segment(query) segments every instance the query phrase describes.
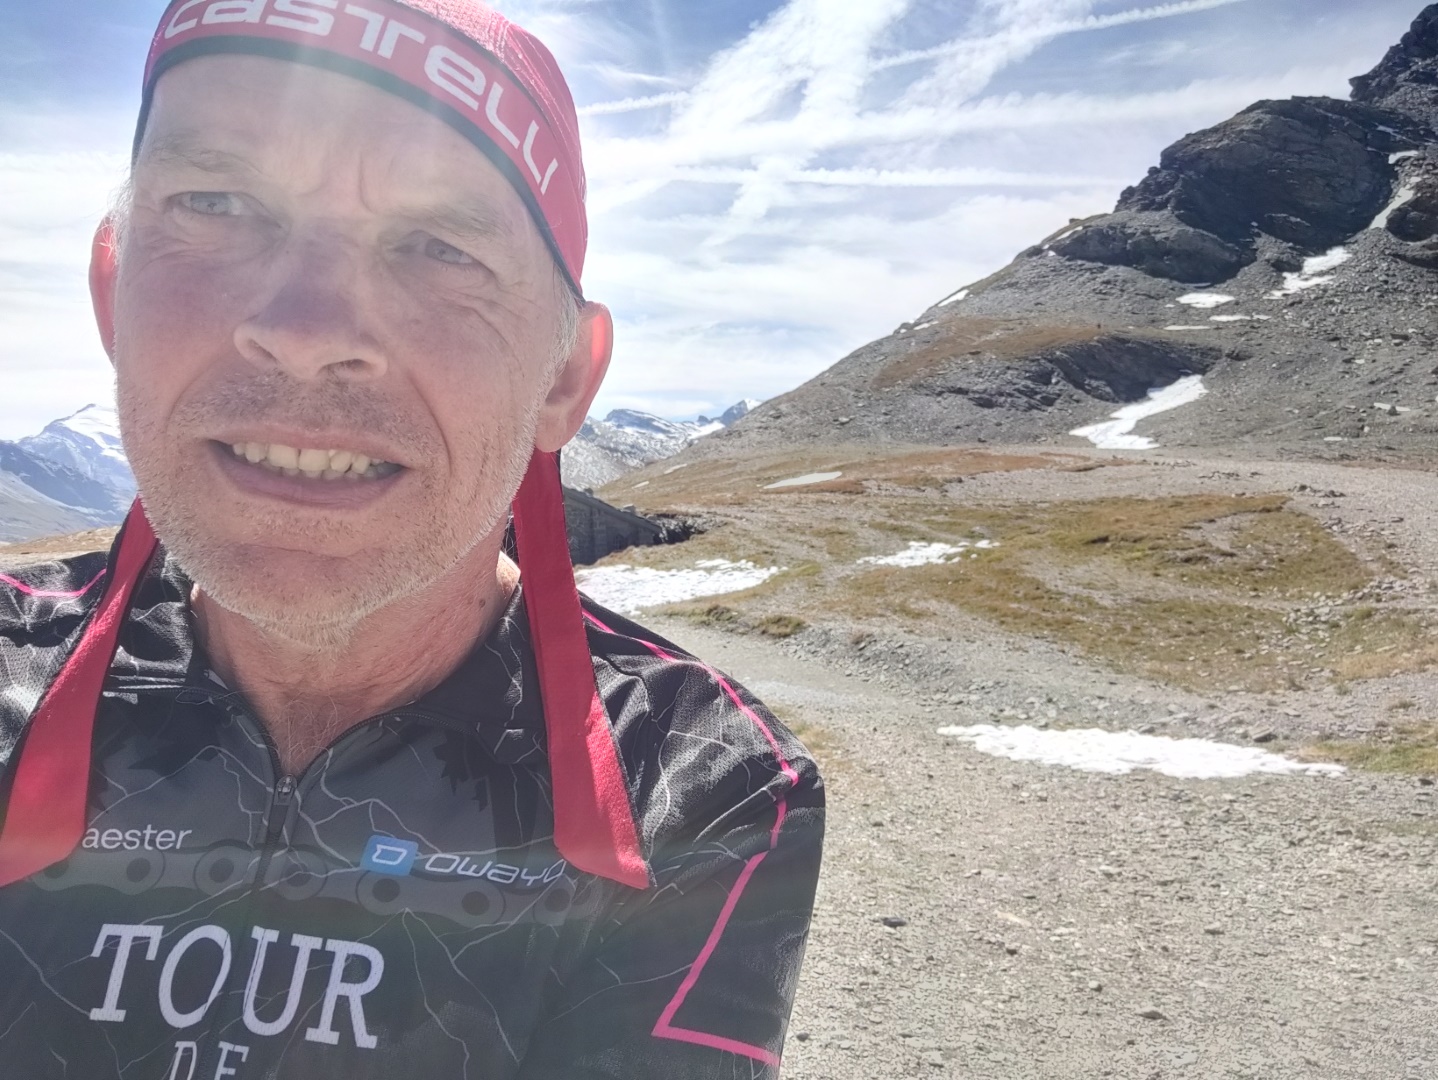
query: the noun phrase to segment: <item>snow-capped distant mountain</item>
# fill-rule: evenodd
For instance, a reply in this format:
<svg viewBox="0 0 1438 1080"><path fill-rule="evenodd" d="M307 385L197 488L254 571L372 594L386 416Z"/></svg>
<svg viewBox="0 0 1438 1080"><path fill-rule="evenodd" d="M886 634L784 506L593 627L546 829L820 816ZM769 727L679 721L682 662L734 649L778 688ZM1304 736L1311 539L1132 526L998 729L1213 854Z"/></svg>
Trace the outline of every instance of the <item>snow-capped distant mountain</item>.
<svg viewBox="0 0 1438 1080"><path fill-rule="evenodd" d="M14 442L0 441L0 542L29 539L46 534L70 532L120 522L134 497L136 486L121 445L114 408L91 405L46 426L40 433Z"/></svg>
<svg viewBox="0 0 1438 1080"><path fill-rule="evenodd" d="M606 450L632 468L672 455L696 438L708 433L712 426L710 421L672 421L639 411L622 409L612 411L602 420L587 420L582 432L590 441Z"/></svg>
<svg viewBox="0 0 1438 1080"><path fill-rule="evenodd" d="M724 429L759 403L746 399L730 407L716 420L702 415L693 421L673 421L635 410L615 409L601 420L589 418L571 443L566 446L561 457L564 482L572 487L592 489L606 484L632 470L673 455L696 440Z"/></svg>
<svg viewBox="0 0 1438 1080"><path fill-rule="evenodd" d="M724 427L729 426L745 416L756 407L762 403L758 400L754 399L744 399L725 410L717 420Z"/></svg>
<svg viewBox="0 0 1438 1080"><path fill-rule="evenodd" d="M117 416L113 407L91 404L71 415L48 424L38 435L22 438L17 444L30 454L67 467L111 489L124 507L128 505L135 493L135 483L122 447Z"/></svg>

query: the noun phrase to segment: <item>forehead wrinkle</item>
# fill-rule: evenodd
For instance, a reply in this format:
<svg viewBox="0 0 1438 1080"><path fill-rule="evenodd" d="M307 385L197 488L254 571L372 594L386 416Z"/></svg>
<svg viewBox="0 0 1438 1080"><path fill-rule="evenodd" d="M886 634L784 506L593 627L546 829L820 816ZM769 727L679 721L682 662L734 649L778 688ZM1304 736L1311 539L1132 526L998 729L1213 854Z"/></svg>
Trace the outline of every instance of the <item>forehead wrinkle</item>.
<svg viewBox="0 0 1438 1080"><path fill-rule="evenodd" d="M510 216L486 200L464 200L427 206L399 208L399 215L434 231L466 238L508 242L516 239L516 231Z"/></svg>
<svg viewBox="0 0 1438 1080"><path fill-rule="evenodd" d="M142 164L182 167L217 175L260 175L260 168L242 155L207 145L201 136L190 130L162 134L144 143L138 161Z"/></svg>

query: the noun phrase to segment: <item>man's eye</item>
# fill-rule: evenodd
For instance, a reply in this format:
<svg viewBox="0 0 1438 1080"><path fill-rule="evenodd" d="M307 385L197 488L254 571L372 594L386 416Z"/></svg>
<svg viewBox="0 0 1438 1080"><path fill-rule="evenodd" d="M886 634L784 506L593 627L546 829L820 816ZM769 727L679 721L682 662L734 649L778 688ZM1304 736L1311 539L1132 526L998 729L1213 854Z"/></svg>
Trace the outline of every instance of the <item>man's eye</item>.
<svg viewBox="0 0 1438 1080"><path fill-rule="evenodd" d="M230 193L218 192L187 192L178 197L179 203L186 209L204 216L234 216L241 212L242 206L238 197Z"/></svg>
<svg viewBox="0 0 1438 1080"><path fill-rule="evenodd" d="M477 261L461 250L443 241L432 238L424 244L424 254L428 257L439 261L456 265L472 265Z"/></svg>

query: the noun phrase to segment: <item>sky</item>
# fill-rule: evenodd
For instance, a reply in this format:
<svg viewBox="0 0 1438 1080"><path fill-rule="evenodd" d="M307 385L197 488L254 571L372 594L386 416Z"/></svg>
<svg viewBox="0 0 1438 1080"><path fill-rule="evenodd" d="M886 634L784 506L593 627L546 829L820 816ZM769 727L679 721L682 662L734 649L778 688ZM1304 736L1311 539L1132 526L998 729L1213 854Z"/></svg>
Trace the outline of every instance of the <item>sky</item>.
<svg viewBox="0 0 1438 1080"><path fill-rule="evenodd" d="M676 419L717 413L741 398L765 399L789 390L1075 218L1108 210L1176 138L1221 121L1255 100L1305 94L1348 95L1348 78L1370 69L1424 7L1422 0L506 0L495 5L547 41L568 75L581 112L592 224L584 292L612 307L617 325L615 360L593 411L632 407ZM146 46L164 5L160 0L0 0L8 41L0 82L0 439L26 435L92 401L111 401L111 376L90 316L85 277L90 235L124 176Z"/></svg>

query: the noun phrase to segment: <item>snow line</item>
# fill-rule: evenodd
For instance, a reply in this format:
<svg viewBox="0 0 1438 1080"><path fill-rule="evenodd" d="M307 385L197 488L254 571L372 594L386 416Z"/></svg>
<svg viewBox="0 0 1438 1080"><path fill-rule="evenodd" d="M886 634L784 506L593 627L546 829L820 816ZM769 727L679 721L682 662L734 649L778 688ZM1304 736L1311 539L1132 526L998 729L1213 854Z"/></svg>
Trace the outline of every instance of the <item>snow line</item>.
<svg viewBox="0 0 1438 1080"><path fill-rule="evenodd" d="M979 725L940 728L937 733L971 743L979 752L1008 759L1070 768L1081 771L1123 774L1145 768L1174 778L1201 779L1225 779L1257 774L1301 774L1335 776L1346 771L1339 765L1302 763L1263 750L1197 738L1175 739L1129 732L1111 732L1097 729L1043 730L1029 726L1009 727Z"/></svg>

